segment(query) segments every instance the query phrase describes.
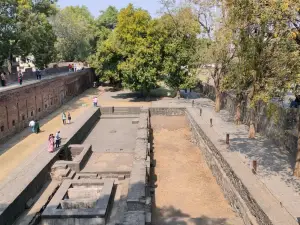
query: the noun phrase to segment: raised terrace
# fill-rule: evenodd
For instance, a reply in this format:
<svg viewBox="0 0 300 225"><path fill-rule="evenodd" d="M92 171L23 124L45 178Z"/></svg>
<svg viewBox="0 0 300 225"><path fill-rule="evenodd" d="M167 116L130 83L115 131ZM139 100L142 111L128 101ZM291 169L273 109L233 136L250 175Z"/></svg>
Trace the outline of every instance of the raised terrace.
<svg viewBox="0 0 300 225"><path fill-rule="evenodd" d="M22 183L18 191L2 188L0 194L6 198L6 205L2 200L0 219L0 225L63 225L67 224L86 225L143 225L147 224L162 225L273 225L297 225L296 216L289 209L277 203L277 199L258 181L256 175L240 161L237 155L230 151L230 147L222 138L215 134L214 129L209 123L208 104L203 102L195 108L188 102L161 102L165 107L158 106L148 107L114 107L92 108L81 117L81 121L68 128L69 136L60 150L40 161L42 165L27 170L32 176L31 180L21 178L13 179L10 184L15 185ZM214 119L214 124L221 122ZM199 115L201 107L203 115Z"/></svg>

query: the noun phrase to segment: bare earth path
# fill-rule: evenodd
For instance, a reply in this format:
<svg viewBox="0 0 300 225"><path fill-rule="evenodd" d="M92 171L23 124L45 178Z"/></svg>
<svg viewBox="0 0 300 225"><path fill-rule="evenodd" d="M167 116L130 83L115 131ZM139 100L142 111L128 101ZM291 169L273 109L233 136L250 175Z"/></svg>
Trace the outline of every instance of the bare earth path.
<svg viewBox="0 0 300 225"><path fill-rule="evenodd" d="M156 161L155 173L157 177L155 196L155 206L152 224L159 225L228 225L239 225L243 224L242 220L236 216L225 199L220 188L216 182L199 149L191 141L191 134L185 117L181 116L172 117L154 116L150 118L153 130L154 142L154 158Z"/></svg>

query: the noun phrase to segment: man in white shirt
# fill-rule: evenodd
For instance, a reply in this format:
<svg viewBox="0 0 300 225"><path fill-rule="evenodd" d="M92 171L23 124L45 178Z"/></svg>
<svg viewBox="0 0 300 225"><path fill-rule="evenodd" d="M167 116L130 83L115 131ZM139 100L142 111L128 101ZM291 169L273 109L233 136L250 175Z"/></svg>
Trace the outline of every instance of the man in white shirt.
<svg viewBox="0 0 300 225"><path fill-rule="evenodd" d="M35 121L33 120L32 119L29 123L29 127L30 127L33 133L34 133Z"/></svg>
<svg viewBox="0 0 300 225"><path fill-rule="evenodd" d="M55 143L57 149L58 147L59 149L61 140L60 135L60 131L58 131L55 136Z"/></svg>

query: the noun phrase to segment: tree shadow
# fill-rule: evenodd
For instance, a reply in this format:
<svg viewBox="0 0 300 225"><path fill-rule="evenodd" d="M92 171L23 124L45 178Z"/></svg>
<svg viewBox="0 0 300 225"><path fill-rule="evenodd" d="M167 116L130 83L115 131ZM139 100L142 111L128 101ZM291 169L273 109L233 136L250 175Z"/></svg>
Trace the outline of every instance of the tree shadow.
<svg viewBox="0 0 300 225"><path fill-rule="evenodd" d="M257 175L266 180L276 177L275 179L279 179L285 183L289 187L293 187L295 191L300 191L300 180L293 176L293 171L295 164L295 157L285 150L280 147L273 141L258 133L257 134L255 139L249 139L248 134L249 126L242 124L237 126L232 122L234 121L233 117L229 112L225 110L221 110L220 114L212 113L215 117L214 121L219 121L221 126L215 127L217 133L220 134L220 139L217 141L225 146L225 134L228 133L230 134L230 145L227 149L233 152L239 152L242 157L242 160L250 166L252 160L256 160L258 164L258 171Z"/></svg>

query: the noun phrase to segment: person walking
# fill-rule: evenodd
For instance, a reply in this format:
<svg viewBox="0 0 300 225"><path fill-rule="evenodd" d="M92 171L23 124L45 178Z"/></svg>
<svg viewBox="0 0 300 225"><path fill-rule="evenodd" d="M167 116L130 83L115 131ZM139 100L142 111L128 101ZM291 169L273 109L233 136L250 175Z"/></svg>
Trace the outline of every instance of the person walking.
<svg viewBox="0 0 300 225"><path fill-rule="evenodd" d="M71 115L69 111L68 113L67 120L69 121L67 121L69 125L71 122Z"/></svg>
<svg viewBox="0 0 300 225"><path fill-rule="evenodd" d="M40 126L38 121L36 120L35 119L34 131L37 135L40 131Z"/></svg>
<svg viewBox="0 0 300 225"><path fill-rule="evenodd" d="M22 85L23 78L23 74L20 70L18 73L18 80L20 85Z"/></svg>
<svg viewBox="0 0 300 225"><path fill-rule="evenodd" d="M60 131L58 131L55 136L55 144L56 148L59 148L60 146L61 139L60 135Z"/></svg>
<svg viewBox="0 0 300 225"><path fill-rule="evenodd" d="M70 64L68 65L69 71L70 72L72 72L72 65Z"/></svg>
<svg viewBox="0 0 300 225"><path fill-rule="evenodd" d="M5 73L3 72L1 72L1 84L3 87L6 86L6 80Z"/></svg>
<svg viewBox="0 0 300 225"><path fill-rule="evenodd" d="M62 112L62 121L65 126L66 123L66 116L65 112Z"/></svg>
<svg viewBox="0 0 300 225"><path fill-rule="evenodd" d="M29 126L31 129L32 133L36 132L35 131L35 122L36 121L32 120L29 122Z"/></svg>
<svg viewBox="0 0 300 225"><path fill-rule="evenodd" d="M48 152L51 153L54 151L54 138L53 134L50 134L48 140Z"/></svg>
<svg viewBox="0 0 300 225"><path fill-rule="evenodd" d="M35 74L36 72L36 77L38 81L39 79L39 74L40 72L38 68L37 67Z"/></svg>
<svg viewBox="0 0 300 225"><path fill-rule="evenodd" d="M98 103L98 98L95 96L93 99L93 103L94 107L97 107Z"/></svg>

